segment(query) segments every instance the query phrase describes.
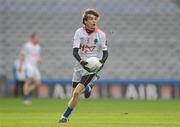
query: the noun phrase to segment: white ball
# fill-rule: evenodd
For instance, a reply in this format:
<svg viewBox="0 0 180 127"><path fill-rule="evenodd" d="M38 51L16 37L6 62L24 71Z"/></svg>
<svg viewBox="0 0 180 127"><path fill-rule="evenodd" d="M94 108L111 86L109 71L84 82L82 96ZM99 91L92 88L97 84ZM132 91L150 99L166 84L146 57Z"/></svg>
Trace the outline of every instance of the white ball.
<svg viewBox="0 0 180 127"><path fill-rule="evenodd" d="M98 70L102 65L102 64L97 57L91 57L86 60L88 63L86 66L87 67L91 70L89 71L93 71L91 72Z"/></svg>

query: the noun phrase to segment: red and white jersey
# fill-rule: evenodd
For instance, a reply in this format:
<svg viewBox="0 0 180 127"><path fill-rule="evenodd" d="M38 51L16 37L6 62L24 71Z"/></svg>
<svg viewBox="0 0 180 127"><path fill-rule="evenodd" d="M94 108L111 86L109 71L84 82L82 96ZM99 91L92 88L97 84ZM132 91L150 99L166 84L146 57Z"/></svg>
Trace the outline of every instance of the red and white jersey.
<svg viewBox="0 0 180 127"><path fill-rule="evenodd" d="M106 36L104 32L97 28L95 28L95 30L90 34L87 33L84 27L80 27L82 28L77 29L74 36L73 48L79 48L79 54L82 59L86 59L90 57L98 57L98 58L100 57L103 50L107 50L107 45Z"/></svg>
<svg viewBox="0 0 180 127"><path fill-rule="evenodd" d="M38 44L34 45L33 43L29 41L30 42L25 43L24 47L23 45L22 53L24 54L25 58L25 62L26 64L30 64L36 66L37 66L40 60L40 45Z"/></svg>

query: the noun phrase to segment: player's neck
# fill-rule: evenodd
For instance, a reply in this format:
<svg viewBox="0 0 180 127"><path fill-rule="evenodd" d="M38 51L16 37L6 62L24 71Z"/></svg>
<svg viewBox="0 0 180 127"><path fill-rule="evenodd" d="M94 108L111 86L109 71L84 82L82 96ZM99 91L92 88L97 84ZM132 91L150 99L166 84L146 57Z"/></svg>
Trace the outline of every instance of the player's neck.
<svg viewBox="0 0 180 127"><path fill-rule="evenodd" d="M31 41L32 45L36 46L35 45L38 43L32 42L34 41Z"/></svg>
<svg viewBox="0 0 180 127"><path fill-rule="evenodd" d="M88 35L92 34L95 30L95 27L94 29L90 29L86 27L85 26L85 30L88 34Z"/></svg>

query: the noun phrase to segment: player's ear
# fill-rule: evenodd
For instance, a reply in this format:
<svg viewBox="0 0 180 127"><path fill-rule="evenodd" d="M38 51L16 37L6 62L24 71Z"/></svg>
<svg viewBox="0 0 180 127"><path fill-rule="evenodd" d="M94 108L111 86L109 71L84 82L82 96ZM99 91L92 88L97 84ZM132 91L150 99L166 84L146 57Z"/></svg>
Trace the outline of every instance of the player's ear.
<svg viewBox="0 0 180 127"><path fill-rule="evenodd" d="M83 23L85 26L88 18L86 14L83 18Z"/></svg>
<svg viewBox="0 0 180 127"><path fill-rule="evenodd" d="M84 25L88 24L87 23L87 20L84 20Z"/></svg>

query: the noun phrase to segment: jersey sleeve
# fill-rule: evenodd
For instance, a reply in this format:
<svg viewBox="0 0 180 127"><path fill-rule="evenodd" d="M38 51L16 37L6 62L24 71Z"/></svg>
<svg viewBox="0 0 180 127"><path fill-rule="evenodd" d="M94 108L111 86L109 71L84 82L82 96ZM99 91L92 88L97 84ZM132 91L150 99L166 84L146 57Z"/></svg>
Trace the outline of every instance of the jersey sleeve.
<svg viewBox="0 0 180 127"><path fill-rule="evenodd" d="M106 34L104 33L102 33L101 38L102 44L101 42L101 47L103 51L104 51L108 50L107 43Z"/></svg>
<svg viewBox="0 0 180 127"><path fill-rule="evenodd" d="M80 32L76 31L74 37L73 44L73 48L79 48L80 46L80 38L79 33Z"/></svg>

